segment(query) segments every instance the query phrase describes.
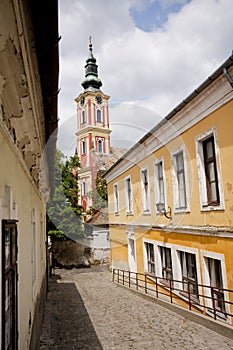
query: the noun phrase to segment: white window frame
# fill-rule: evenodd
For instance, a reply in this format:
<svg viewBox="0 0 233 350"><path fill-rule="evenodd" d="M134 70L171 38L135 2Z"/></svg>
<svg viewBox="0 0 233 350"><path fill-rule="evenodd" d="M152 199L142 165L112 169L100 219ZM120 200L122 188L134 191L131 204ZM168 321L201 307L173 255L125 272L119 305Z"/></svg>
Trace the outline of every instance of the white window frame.
<svg viewBox="0 0 233 350"><path fill-rule="evenodd" d="M173 193L174 213L186 212L190 212L190 198L189 189L188 168L187 163L186 150L185 145L183 145L171 152L172 172L172 177ZM185 185L186 203L186 207L179 207L179 193L176 166L176 156L177 156L182 152L183 154L184 169Z"/></svg>
<svg viewBox="0 0 233 350"><path fill-rule="evenodd" d="M212 252L204 250L200 250L201 261L202 269L202 274L203 284L209 286L210 286L210 281L208 268L206 264L206 258L209 258L219 260L221 263L221 268L223 289L228 289L227 284L227 277L225 263L224 254ZM212 300L209 298L204 298L205 305L208 307L212 308ZM208 288L204 287L204 295L208 297L211 297L211 292L210 288ZM224 291L224 299L225 301L229 301L229 297L228 292ZM227 302L225 305L226 312L230 314L229 306L230 306Z"/></svg>
<svg viewBox="0 0 233 350"><path fill-rule="evenodd" d="M119 196L118 183L114 183L113 187L114 197L114 213L115 215L119 214Z"/></svg>
<svg viewBox="0 0 233 350"><path fill-rule="evenodd" d="M179 252L183 252L193 254L195 255L196 266L197 280L197 284L201 284L200 265L198 250L197 248L192 248L183 246L175 245L173 247L174 251L173 258L174 263L173 267L175 267L174 271L173 278L177 280L182 281L182 269ZM182 290L183 289L182 282L176 282L174 286ZM202 291L201 286L198 286L198 295L202 295Z"/></svg>
<svg viewBox="0 0 233 350"><path fill-rule="evenodd" d="M141 179L142 197L142 202L143 214L151 214L150 196L150 187L149 172L148 167L143 167L145 168L141 168ZM144 179L144 172L146 172L147 182L147 192L146 194Z"/></svg>
<svg viewBox="0 0 233 350"><path fill-rule="evenodd" d="M164 203L161 204L164 204L164 208L165 210L167 201L166 194L166 183L164 167L164 157L162 157L154 162L154 182L155 194L155 198L156 214L160 214L161 212L161 210L159 210L160 198L160 191L158 173L158 167L161 162L162 164L162 172L163 178L164 196Z"/></svg>
<svg viewBox="0 0 233 350"><path fill-rule="evenodd" d="M148 267L147 255L145 243L149 243L154 244L155 263L155 275L158 277L158 283L165 284L161 282L163 277L162 270L162 263L160 251L160 247L171 248L172 271L173 279L174 280L173 285L175 289L179 289L180 291L173 290L180 298L185 298L181 293L183 289L182 276L182 268L179 253L181 251L186 253L190 253L195 255L197 275L197 284L201 284L200 264L199 259L198 249L189 247L180 246L175 244L165 243L158 241L147 239L143 239L144 264L144 270L146 274L148 272L147 265ZM202 295L202 290L200 285L198 288L198 295ZM159 279L160 277L161 281Z"/></svg>
<svg viewBox="0 0 233 350"><path fill-rule="evenodd" d="M198 173L198 181L199 187L200 205L201 211L224 210L224 194L223 189L221 172L220 163L220 152L218 144L217 131L215 125L214 127L197 136L195 140L196 146L196 157ZM204 162L203 145L203 141L204 141L213 135L214 141L215 153L217 173L218 184L219 196L219 205L208 205L207 193L206 182L206 178Z"/></svg>
<svg viewBox="0 0 233 350"><path fill-rule="evenodd" d="M126 214L128 215L132 215L133 213L133 193L132 184L131 175L130 175L126 177L125 176L124 182L125 180L125 190L126 206ZM126 184L130 183L130 186L131 194L129 199L128 185Z"/></svg>

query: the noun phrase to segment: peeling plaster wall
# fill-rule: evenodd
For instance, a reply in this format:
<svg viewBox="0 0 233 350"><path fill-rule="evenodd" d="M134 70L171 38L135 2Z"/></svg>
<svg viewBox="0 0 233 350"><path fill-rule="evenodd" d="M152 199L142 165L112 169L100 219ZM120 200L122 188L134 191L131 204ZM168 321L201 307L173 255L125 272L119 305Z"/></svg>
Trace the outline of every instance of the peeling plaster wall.
<svg viewBox="0 0 233 350"><path fill-rule="evenodd" d="M45 125L40 80L32 28L29 13L27 9L27 1L20 1L0 0L0 7L0 231L2 227L2 219L16 219L18 230L18 312L19 350L29 349L31 344L35 344L40 330L40 324L42 313L35 315L35 310L41 310L46 291L46 222L45 201L49 194L46 161L41 170L41 162L45 145ZM1 336L2 325L0 325L0 340ZM0 256L2 253L2 246L0 246ZM0 323L3 318L0 313ZM0 294L3 289L0 285Z"/></svg>

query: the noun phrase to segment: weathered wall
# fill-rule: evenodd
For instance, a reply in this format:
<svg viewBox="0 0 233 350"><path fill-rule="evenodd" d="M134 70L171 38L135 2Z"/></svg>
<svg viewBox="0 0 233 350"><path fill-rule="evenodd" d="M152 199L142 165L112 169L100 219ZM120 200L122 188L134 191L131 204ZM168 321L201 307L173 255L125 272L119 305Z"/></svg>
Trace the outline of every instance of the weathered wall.
<svg viewBox="0 0 233 350"><path fill-rule="evenodd" d="M53 241L51 249L52 253L53 253L54 261L55 266L62 267L73 267L90 266L90 261L92 258L92 249L86 245L71 240L67 240L65 241Z"/></svg>

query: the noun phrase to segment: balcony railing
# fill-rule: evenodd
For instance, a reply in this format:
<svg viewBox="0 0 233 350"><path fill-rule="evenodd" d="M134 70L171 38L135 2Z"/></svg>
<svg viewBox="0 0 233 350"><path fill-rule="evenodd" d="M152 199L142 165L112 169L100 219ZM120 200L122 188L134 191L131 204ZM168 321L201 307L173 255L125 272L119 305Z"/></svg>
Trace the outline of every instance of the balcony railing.
<svg viewBox="0 0 233 350"><path fill-rule="evenodd" d="M165 278L156 276L153 274L145 273L145 274L118 269L113 268L112 274L113 272L112 279L113 281L135 290L139 291L154 297L159 298L178 305L214 318L216 320L223 321L233 325L233 290L219 288L197 283L188 279L178 280Z"/></svg>

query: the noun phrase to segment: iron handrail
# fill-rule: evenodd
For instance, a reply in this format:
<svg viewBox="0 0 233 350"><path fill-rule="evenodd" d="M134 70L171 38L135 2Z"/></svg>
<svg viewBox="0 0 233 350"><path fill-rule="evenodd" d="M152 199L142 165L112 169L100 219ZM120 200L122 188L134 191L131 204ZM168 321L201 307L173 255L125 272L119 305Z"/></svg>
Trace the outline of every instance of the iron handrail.
<svg viewBox="0 0 233 350"><path fill-rule="evenodd" d="M207 285L196 283L195 281L183 280L169 279L151 274L146 274L113 268L112 272L113 276L111 280L115 281L115 276L117 276L117 283L120 284L126 285L130 288L136 288L137 292L139 290L158 298L162 295L170 297L169 298L171 304L176 300L182 300L188 303L189 310L198 310L209 316L213 316L215 320L217 319L221 321L229 321L231 317L233 322L233 302L229 300L233 300L233 290L225 289ZM197 291L196 293L192 293L190 285L194 286ZM187 287L185 291L184 288L178 288L178 286L184 286L185 283ZM151 287L152 283L154 288Z"/></svg>

